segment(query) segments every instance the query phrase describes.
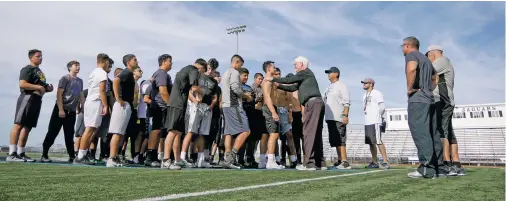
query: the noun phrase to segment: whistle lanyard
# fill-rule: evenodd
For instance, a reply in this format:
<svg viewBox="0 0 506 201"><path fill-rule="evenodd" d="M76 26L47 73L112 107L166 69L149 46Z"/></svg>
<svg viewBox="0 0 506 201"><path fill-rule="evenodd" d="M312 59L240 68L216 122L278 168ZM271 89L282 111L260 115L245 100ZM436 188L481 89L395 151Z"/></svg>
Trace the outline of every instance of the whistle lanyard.
<svg viewBox="0 0 506 201"><path fill-rule="evenodd" d="M372 91L370 92L366 92L364 103L364 113L367 114L366 108L367 106L368 101L369 103L369 98L368 98L370 95Z"/></svg>

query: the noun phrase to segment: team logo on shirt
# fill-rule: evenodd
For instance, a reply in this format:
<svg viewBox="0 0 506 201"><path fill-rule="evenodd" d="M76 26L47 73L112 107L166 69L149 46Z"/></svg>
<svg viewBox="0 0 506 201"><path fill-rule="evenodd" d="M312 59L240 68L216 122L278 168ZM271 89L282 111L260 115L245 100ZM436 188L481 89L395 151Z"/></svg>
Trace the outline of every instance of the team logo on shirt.
<svg viewBox="0 0 506 201"><path fill-rule="evenodd" d="M36 72L37 75L42 82L46 82L46 80L45 76L43 72L39 70L39 71Z"/></svg>

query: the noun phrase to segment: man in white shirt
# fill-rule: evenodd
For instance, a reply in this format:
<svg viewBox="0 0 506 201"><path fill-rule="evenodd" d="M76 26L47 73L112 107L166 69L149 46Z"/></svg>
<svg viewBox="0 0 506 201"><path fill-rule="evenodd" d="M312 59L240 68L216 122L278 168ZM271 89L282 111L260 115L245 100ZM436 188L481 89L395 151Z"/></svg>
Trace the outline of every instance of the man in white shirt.
<svg viewBox="0 0 506 201"><path fill-rule="evenodd" d="M102 123L102 116L106 115L108 111L107 97L106 94L107 72L109 67L110 57L106 54L101 53L97 55L97 66L92 72L89 77L88 82L88 94L85 101L84 106L84 120L85 130L83 135L81 139L77 158L74 161L75 164L84 164L93 165L94 163L90 161L89 157L87 155L88 150L90 146L92 135L95 131Z"/></svg>
<svg viewBox="0 0 506 201"><path fill-rule="evenodd" d="M345 85L339 81L340 75L340 70L336 67L331 67L330 69L325 71L331 83L329 87L326 90L324 95L325 107L325 119L327 124L329 141L331 147L335 147L338 155L338 161L333 165L340 169L351 169L351 165L347 162L346 145L346 126L348 123L348 117L350 102L349 93Z"/></svg>
<svg viewBox="0 0 506 201"><path fill-rule="evenodd" d="M377 154L377 150L375 145L377 145L383 158L382 168L389 169L388 159L386 153L386 149L383 143L382 139L382 135L385 131L385 126L383 123L384 119L382 118L385 112L385 108L383 94L379 91L374 88L375 81L371 78L367 78L360 82L363 84L363 88L366 92L363 97L364 104L365 124L365 143L369 144L372 157L372 162L366 168L379 168Z"/></svg>

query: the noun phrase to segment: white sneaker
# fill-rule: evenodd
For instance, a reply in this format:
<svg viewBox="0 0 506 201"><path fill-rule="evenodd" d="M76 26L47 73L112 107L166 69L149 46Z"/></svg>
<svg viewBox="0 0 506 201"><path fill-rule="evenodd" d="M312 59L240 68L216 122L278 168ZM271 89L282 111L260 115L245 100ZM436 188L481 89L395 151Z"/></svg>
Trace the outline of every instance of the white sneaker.
<svg viewBox="0 0 506 201"><path fill-rule="evenodd" d="M114 158L110 158L107 160L106 167L122 167L122 163L118 160L120 159L116 157L116 161Z"/></svg>
<svg viewBox="0 0 506 201"><path fill-rule="evenodd" d="M300 165L296 167L297 170L306 171L314 171L317 169L315 168L307 168L307 167L303 165Z"/></svg>
<svg viewBox="0 0 506 201"><path fill-rule="evenodd" d="M164 162L162 162L160 167L162 168L160 169L169 169L169 168L171 164L171 160L167 160Z"/></svg>
<svg viewBox="0 0 506 201"><path fill-rule="evenodd" d="M198 163L197 167L200 168L211 168L212 166L207 162L203 161L199 163Z"/></svg>
<svg viewBox="0 0 506 201"><path fill-rule="evenodd" d="M280 165L278 165L278 164L274 162L275 163L267 163L266 168L269 169L284 169L284 166Z"/></svg>

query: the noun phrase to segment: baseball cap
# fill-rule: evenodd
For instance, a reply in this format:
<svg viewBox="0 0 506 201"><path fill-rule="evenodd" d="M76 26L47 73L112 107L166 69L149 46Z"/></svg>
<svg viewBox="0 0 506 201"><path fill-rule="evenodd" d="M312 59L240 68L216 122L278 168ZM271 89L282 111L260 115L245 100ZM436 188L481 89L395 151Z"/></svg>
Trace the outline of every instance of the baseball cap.
<svg viewBox="0 0 506 201"><path fill-rule="evenodd" d="M427 53L431 51L437 50L442 51L443 51L442 47L438 45L430 45L427 50Z"/></svg>
<svg viewBox="0 0 506 201"><path fill-rule="evenodd" d="M375 83L375 81L371 78L365 78L365 79L360 82L362 83Z"/></svg>
<svg viewBox="0 0 506 201"><path fill-rule="evenodd" d="M332 67L328 70L325 70L326 75L327 74L336 72L340 74L340 70L336 67Z"/></svg>
<svg viewBox="0 0 506 201"><path fill-rule="evenodd" d="M285 76L287 77L291 77L295 75L291 73L290 73L289 73Z"/></svg>

